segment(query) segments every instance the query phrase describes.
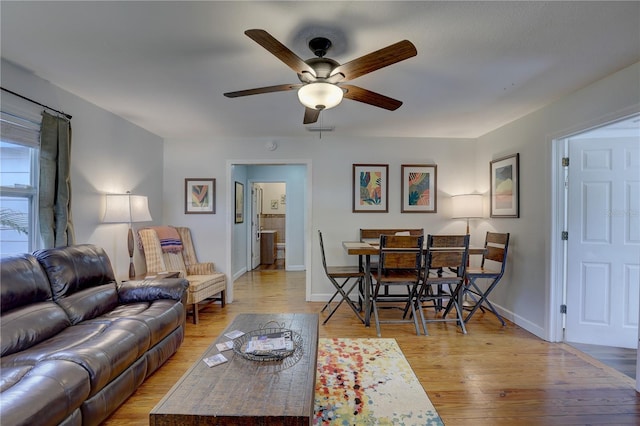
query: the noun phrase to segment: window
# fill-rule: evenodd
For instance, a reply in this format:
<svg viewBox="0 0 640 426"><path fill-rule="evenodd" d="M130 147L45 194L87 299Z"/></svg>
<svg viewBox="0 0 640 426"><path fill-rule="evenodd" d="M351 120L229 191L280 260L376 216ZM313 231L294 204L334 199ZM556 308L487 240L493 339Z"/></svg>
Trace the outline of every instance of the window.
<svg viewBox="0 0 640 426"><path fill-rule="evenodd" d="M0 256L4 257L16 254L31 252L38 248L39 240L37 229L37 217L39 153L40 123L2 111L0 118Z"/></svg>

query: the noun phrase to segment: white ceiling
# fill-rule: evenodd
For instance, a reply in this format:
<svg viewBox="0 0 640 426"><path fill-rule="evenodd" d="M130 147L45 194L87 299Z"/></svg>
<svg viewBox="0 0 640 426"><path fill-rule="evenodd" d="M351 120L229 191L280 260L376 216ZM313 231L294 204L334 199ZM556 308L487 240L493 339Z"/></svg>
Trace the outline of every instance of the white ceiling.
<svg viewBox="0 0 640 426"><path fill-rule="evenodd" d="M419 55L349 82L405 102L392 112L349 100L321 114L322 126L335 126L334 135L358 137L478 137L640 60L640 2L580 1L559 2L313 1L284 2L264 1L167 1L45 2L1 0L0 5L1 57L51 82L164 138L227 136L250 137L311 137L302 124L303 110L294 91L228 99L222 95L226 92L300 81L292 70L242 33L247 29L263 28L305 60L313 56L306 42L316 36L327 36L335 46L326 56L343 63L406 38L414 43Z"/></svg>

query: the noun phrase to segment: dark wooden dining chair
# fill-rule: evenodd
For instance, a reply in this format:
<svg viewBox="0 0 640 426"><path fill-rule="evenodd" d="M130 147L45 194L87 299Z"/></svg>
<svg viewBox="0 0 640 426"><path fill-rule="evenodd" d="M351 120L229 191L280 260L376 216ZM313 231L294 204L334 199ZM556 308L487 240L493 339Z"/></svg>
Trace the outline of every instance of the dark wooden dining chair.
<svg viewBox="0 0 640 426"><path fill-rule="evenodd" d="M322 233L319 229L318 233L321 252L322 262L325 273L335 288L335 292L321 310L323 312L330 307L334 299L339 296L340 298L336 305L330 312L323 322L325 325L344 301L347 303L363 324L365 320L361 314L361 303L363 296L363 289L365 274L358 266L327 266ZM351 299L351 294L357 286L359 306L356 306L355 302Z"/></svg>
<svg viewBox="0 0 640 426"><path fill-rule="evenodd" d="M504 327L505 321L487 298L501 280L505 271L510 235L509 233L501 233L487 232L485 239L484 251L481 263L479 267L468 267L466 272L467 282L463 293L467 300L471 300L473 304L464 321L468 322L478 309L484 311L484 304L496 316ZM476 281L483 279L488 280L486 290L482 290Z"/></svg>
<svg viewBox="0 0 640 426"><path fill-rule="evenodd" d="M381 334L380 324L414 323L416 334L420 335L420 330L415 309L414 299L417 293L422 274L422 258L424 235L381 235L379 242L379 262L377 271L373 275L375 283L372 294L372 304L377 334L380 338ZM385 308L398 309L400 312L397 318L380 318L380 310ZM407 317L407 306L411 309L411 315Z"/></svg>
<svg viewBox="0 0 640 426"><path fill-rule="evenodd" d="M460 326L465 335L466 329L463 318L460 304L468 256L469 244L469 235L428 235L427 239L424 272L424 276L415 301L425 335L428 335L427 323L436 322L454 322ZM424 310L433 308L435 312L429 316L425 316ZM450 309L455 309L455 318L448 315ZM440 315L441 307L447 305L444 315Z"/></svg>
<svg viewBox="0 0 640 426"><path fill-rule="evenodd" d="M413 235L415 236L424 235L424 230L421 228L388 228L384 229L378 228L360 228L359 233L359 241L364 242L374 241L379 242L380 235ZM378 260L377 256L372 256L370 259L370 270L374 273L378 267ZM363 256L359 256L359 265L362 270L364 270L364 261Z"/></svg>

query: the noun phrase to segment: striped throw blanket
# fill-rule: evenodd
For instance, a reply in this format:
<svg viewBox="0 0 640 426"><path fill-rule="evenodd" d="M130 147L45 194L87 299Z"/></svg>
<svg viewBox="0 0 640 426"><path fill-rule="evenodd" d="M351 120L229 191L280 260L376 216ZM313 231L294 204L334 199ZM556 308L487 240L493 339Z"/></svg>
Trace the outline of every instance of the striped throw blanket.
<svg viewBox="0 0 640 426"><path fill-rule="evenodd" d="M157 234L160 241L161 248L163 252L179 252L183 250L183 245L178 232L174 227L168 226L159 226L155 227L151 227Z"/></svg>

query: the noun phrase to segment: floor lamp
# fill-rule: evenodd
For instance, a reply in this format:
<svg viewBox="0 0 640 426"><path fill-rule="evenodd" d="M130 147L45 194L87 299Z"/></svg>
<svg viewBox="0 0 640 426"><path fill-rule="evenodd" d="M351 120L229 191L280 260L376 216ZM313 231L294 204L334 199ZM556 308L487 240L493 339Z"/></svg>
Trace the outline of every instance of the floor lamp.
<svg viewBox="0 0 640 426"><path fill-rule="evenodd" d="M132 228L132 223L143 222L147 222L152 220L148 207L148 200L146 196L132 195L129 191L125 194L106 194L106 205L103 223L127 223L129 227L128 230L128 251L130 263L129 266L129 278L135 278L135 269L133 261L134 247L134 238Z"/></svg>
<svg viewBox="0 0 640 426"><path fill-rule="evenodd" d="M459 195L452 196L452 218L457 219L466 219L466 234L470 235L469 220L472 219L483 218L483 198L482 194L461 194ZM469 303L465 294L465 300L463 300L463 305L468 307ZM467 258L467 268L469 265L469 258ZM465 277L465 286L467 283Z"/></svg>

